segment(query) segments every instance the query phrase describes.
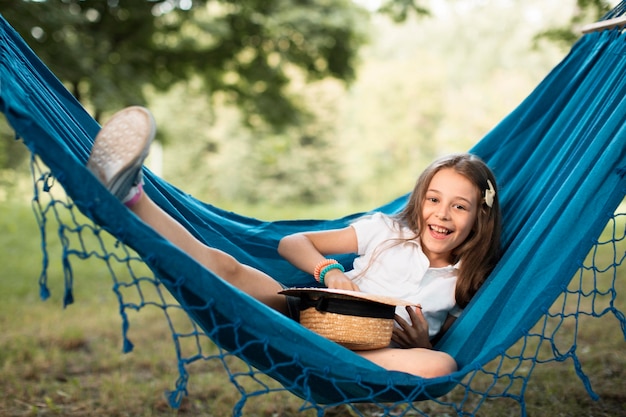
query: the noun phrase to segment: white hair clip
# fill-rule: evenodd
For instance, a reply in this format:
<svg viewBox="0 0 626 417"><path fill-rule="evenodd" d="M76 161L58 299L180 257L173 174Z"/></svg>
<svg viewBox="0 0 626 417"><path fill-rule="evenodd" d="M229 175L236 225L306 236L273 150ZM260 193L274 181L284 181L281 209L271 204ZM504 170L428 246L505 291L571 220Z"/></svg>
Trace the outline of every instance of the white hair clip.
<svg viewBox="0 0 626 417"><path fill-rule="evenodd" d="M487 181L488 187L485 191L484 201L487 206L491 208L493 204L495 198L496 192L490 180L488 179Z"/></svg>

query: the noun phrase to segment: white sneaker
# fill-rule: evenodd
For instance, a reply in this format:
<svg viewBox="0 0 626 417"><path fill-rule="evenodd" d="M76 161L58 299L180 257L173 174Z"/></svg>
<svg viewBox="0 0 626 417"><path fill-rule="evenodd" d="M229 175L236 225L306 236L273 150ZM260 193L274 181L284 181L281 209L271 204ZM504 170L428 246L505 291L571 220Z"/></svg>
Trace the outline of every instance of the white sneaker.
<svg viewBox="0 0 626 417"><path fill-rule="evenodd" d="M119 111L108 120L97 135L86 167L105 185L107 189L121 201L126 201L132 188L141 184L143 179L142 166L144 161L148 154L150 145L156 133L156 125L153 117L148 109L137 106L132 106Z"/></svg>

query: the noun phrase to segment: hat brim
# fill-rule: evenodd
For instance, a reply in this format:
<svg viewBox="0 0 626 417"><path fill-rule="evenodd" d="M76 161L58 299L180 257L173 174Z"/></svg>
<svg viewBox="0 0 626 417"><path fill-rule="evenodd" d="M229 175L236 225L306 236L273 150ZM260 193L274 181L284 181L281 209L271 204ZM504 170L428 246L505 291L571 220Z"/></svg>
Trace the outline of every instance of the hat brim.
<svg viewBox="0 0 626 417"><path fill-rule="evenodd" d="M307 287L305 288L291 288L283 290L278 293L298 297L308 296L309 297L323 297L343 299L363 301L368 301L393 306L403 306L414 305L415 303L410 302L392 297L366 293L358 291L336 289L324 288Z"/></svg>

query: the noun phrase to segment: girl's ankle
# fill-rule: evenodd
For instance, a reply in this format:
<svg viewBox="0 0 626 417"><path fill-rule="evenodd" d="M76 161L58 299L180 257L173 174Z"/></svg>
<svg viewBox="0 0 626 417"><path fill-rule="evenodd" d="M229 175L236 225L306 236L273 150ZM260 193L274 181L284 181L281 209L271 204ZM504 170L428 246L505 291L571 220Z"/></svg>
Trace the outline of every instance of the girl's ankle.
<svg viewBox="0 0 626 417"><path fill-rule="evenodd" d="M123 199L122 202L126 207L130 208L132 207L138 202L141 197L143 193L143 185L141 181L140 183L135 186L132 187L129 192L126 198Z"/></svg>

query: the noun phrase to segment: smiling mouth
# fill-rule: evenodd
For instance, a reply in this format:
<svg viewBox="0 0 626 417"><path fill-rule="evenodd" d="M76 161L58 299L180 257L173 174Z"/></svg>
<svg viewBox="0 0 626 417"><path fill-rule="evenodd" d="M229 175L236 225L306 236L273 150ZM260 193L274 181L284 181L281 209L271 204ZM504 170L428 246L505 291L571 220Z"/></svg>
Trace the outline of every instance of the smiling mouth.
<svg viewBox="0 0 626 417"><path fill-rule="evenodd" d="M447 235L451 234L453 231L446 228L434 225L429 225L430 230L431 230L437 233Z"/></svg>

